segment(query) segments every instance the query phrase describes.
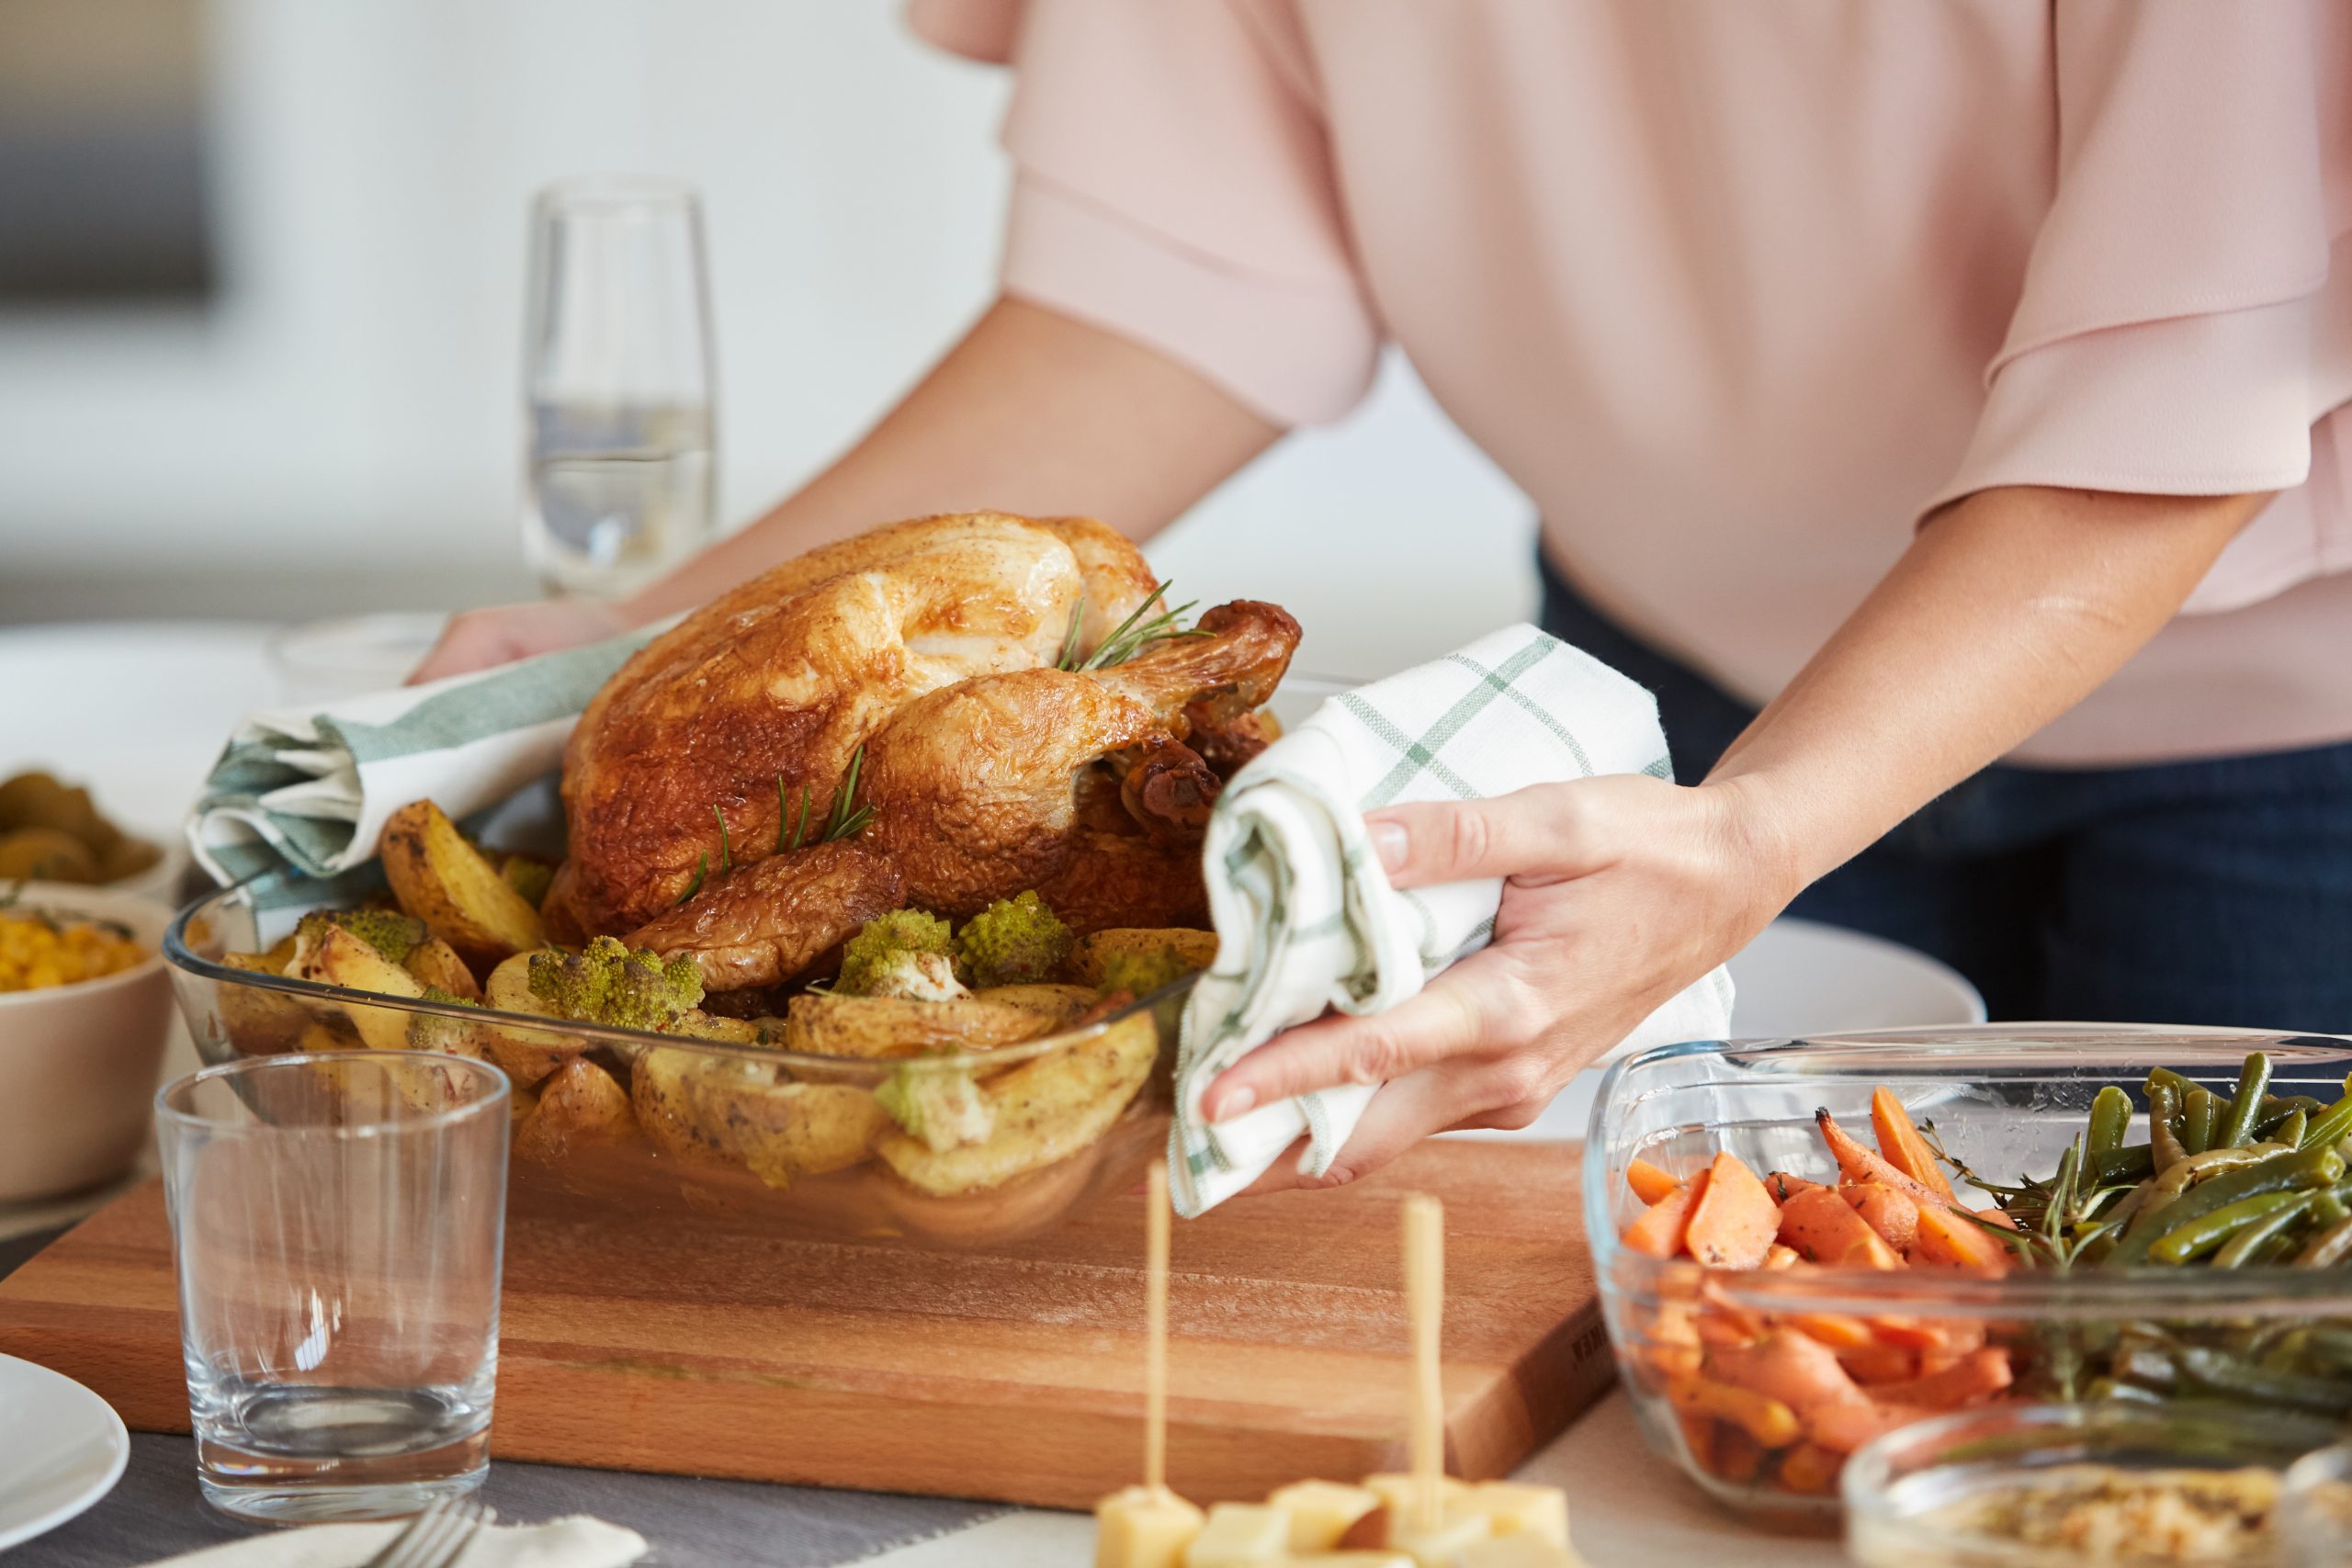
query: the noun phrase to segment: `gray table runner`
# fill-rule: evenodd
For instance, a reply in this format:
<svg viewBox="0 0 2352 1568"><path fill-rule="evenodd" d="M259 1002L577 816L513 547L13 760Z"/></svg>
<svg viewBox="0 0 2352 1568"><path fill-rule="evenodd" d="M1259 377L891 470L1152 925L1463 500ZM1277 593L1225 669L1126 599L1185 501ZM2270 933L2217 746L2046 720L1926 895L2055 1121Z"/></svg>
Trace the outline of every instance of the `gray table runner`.
<svg viewBox="0 0 2352 1568"><path fill-rule="evenodd" d="M500 1461L493 1462L482 1496L506 1522L532 1522L585 1513L637 1530L653 1544L650 1562L667 1568L830 1568L970 1526L1006 1511L999 1506L922 1497ZM0 1555L7 1568L125 1568L251 1533L203 1505L196 1485L192 1440L188 1438L134 1433L129 1469L113 1492L77 1519ZM0 1242L0 1278L30 1258L51 1235Z"/></svg>

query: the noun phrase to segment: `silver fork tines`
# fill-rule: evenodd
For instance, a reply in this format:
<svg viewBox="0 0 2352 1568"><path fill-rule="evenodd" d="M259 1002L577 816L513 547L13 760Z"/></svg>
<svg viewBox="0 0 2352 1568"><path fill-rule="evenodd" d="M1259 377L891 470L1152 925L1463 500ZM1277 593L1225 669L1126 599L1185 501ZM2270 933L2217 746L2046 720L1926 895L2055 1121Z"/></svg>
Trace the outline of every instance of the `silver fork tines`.
<svg viewBox="0 0 2352 1568"><path fill-rule="evenodd" d="M471 1497L461 1499L438 1498L413 1518L384 1549L363 1564L361 1568L453 1568L494 1513Z"/></svg>

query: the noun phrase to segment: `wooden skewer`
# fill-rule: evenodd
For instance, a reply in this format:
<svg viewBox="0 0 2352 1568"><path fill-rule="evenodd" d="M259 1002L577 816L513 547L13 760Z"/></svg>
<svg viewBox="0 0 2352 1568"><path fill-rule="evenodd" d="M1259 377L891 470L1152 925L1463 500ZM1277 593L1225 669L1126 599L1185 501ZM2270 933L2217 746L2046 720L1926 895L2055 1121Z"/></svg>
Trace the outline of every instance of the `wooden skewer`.
<svg viewBox="0 0 2352 1568"><path fill-rule="evenodd" d="M1154 1161L1148 1169L1147 1199L1147 1423L1144 1483L1155 1494L1166 1491L1168 1303L1170 1243L1170 1212L1168 1172L1165 1161Z"/></svg>
<svg viewBox="0 0 2352 1568"><path fill-rule="evenodd" d="M1435 1197L1418 1193L1407 1198L1404 1207L1404 1259L1413 1363L1409 1446L1417 1529L1432 1532L1442 1527L1445 1437L1441 1367L1440 1336L1444 1282L1442 1205Z"/></svg>

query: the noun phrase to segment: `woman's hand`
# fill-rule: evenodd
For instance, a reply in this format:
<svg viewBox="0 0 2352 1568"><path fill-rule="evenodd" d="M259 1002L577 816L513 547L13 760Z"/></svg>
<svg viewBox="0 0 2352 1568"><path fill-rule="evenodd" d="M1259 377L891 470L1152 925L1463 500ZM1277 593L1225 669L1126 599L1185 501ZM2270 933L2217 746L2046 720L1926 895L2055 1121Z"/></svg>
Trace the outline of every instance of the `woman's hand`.
<svg viewBox="0 0 2352 1568"><path fill-rule="evenodd" d="M1393 885L1404 888L1498 876L1506 881L1491 944L1436 976L1419 995L1377 1016L1332 1015L1283 1034L1219 1076L1203 1100L1212 1122L1304 1092L1350 1083L1385 1083L1325 1178L1300 1179L1287 1156L1253 1190L1344 1183L1376 1168L1427 1134L1460 1127L1525 1127L1580 1068L1622 1040L1649 1013L1746 944L1799 890L1792 862L1737 781L1684 788L1646 775L1611 775L1531 788L1486 801L1403 806L1371 813L1367 821Z"/></svg>
<svg viewBox="0 0 2352 1568"><path fill-rule="evenodd" d="M557 599L467 611L453 616L428 654L407 681L414 684L505 663L531 656L581 646L622 633L628 626L610 606L582 599Z"/></svg>

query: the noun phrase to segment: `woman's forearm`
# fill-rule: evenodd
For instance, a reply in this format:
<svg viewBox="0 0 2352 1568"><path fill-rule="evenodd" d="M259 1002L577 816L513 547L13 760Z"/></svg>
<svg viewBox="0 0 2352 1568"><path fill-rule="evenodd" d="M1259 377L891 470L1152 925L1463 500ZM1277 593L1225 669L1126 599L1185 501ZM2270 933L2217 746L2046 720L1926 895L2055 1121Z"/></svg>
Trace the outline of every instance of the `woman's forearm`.
<svg viewBox="0 0 2352 1568"><path fill-rule="evenodd" d="M982 509L1095 515L1140 538L1157 531L1271 444L1282 430L1187 368L1123 338L1023 300L1001 299L883 420L832 466L770 512L616 608L624 623L641 624L692 607L781 560L887 521L937 513Z"/></svg>
<svg viewBox="0 0 2352 1568"><path fill-rule="evenodd" d="M2178 608L2224 546L2258 510L2266 496L2167 497L2021 487L1989 490L1964 499L1923 527L1895 568L1722 758L1708 780L1747 796L1743 820L1765 826L1793 891L1847 860L1925 802L2003 754L2094 690L2145 643Z"/></svg>

